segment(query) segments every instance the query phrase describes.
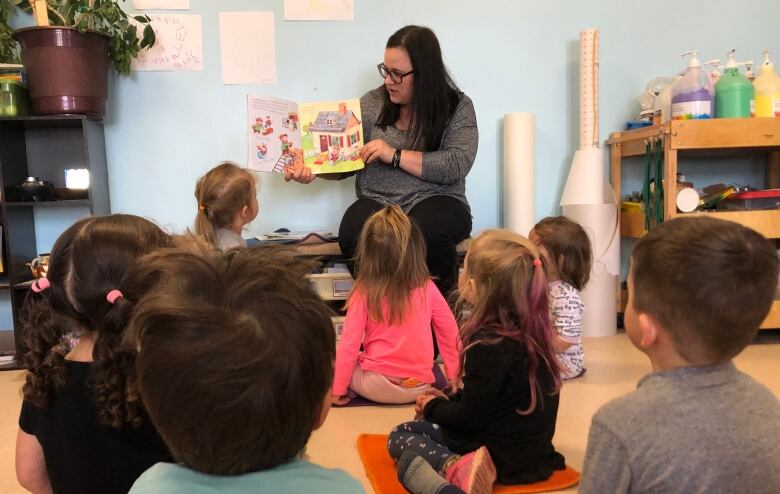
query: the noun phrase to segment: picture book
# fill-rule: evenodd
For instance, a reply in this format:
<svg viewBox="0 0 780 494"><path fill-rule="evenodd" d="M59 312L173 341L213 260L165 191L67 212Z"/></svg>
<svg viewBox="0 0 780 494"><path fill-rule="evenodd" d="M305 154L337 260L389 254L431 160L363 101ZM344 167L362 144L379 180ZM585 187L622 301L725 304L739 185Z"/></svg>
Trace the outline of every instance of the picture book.
<svg viewBox="0 0 780 494"><path fill-rule="evenodd" d="M286 167L308 167L315 174L348 172L364 168L364 164L358 154L364 142L359 99L299 104L295 102L276 98L249 95L247 100L248 152L247 166L250 170L283 173Z"/></svg>

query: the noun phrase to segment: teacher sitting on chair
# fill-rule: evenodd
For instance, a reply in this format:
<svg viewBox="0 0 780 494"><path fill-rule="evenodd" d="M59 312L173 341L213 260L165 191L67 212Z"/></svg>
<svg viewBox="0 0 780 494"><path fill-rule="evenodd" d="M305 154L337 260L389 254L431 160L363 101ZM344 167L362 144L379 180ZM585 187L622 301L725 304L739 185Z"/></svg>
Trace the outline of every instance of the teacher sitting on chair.
<svg viewBox="0 0 780 494"><path fill-rule="evenodd" d="M465 180L475 160L478 144L478 132L475 112L470 98L460 91L451 78L444 65L438 40L430 28L406 25L388 39L382 63L377 66L383 85L365 94L360 100L365 144L360 154L367 167L356 172L356 201L345 211L339 230L339 244L345 257L352 260L363 224L370 215L387 205L397 204L413 219L423 232L427 246L427 265L442 293L447 296L456 284L458 269L456 245L470 235L472 225L470 209L465 194ZM309 168L285 171L285 179L309 184L314 178ZM331 179L343 179L353 173L319 175Z"/></svg>

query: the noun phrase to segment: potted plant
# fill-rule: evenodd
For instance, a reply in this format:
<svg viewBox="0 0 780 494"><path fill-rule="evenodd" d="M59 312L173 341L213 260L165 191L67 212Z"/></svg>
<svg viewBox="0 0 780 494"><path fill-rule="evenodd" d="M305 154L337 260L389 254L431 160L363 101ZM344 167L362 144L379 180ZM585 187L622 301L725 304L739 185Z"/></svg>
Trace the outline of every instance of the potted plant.
<svg viewBox="0 0 780 494"><path fill-rule="evenodd" d="M14 36L21 44L21 55L27 74L33 113L41 114L81 113L101 117L105 113L108 67L109 59L119 74L130 74L131 62L141 50L153 46L156 39L148 15L135 16L134 20L144 26L140 39L136 27L116 0L0 0L6 3L10 2L28 13L35 13L38 25L15 31Z"/></svg>
<svg viewBox="0 0 780 494"><path fill-rule="evenodd" d="M16 64L20 63L19 52L19 45L13 37L13 31L9 23L12 13L16 10L16 6L21 3L21 0L0 0L0 64Z"/></svg>

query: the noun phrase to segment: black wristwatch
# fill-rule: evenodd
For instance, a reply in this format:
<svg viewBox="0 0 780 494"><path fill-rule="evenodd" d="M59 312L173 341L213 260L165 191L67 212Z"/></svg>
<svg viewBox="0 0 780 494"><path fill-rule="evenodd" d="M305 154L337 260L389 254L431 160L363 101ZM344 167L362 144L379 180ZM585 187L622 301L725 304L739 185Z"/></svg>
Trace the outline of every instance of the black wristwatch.
<svg viewBox="0 0 780 494"><path fill-rule="evenodd" d="M392 167L395 168L399 168L400 166L401 154L401 150L400 149L396 149L392 159Z"/></svg>

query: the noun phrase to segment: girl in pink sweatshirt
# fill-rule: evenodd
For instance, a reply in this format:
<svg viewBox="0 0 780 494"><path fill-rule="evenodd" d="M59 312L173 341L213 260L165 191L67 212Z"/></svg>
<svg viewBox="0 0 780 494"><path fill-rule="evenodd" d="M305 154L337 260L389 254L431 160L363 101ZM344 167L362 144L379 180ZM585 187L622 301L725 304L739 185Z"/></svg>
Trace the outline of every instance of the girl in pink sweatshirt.
<svg viewBox="0 0 780 494"><path fill-rule="evenodd" d="M426 247L421 231L397 206L388 206L371 216L364 225L359 241L356 258L357 274L355 284L347 303L347 313L336 358L333 391L334 404L344 404L350 400L347 396L348 387L357 394L373 401L392 404L412 403L417 396L426 392L434 381L432 326L443 358L448 381L454 382L459 372L459 340L457 323L445 299L431 280L426 264Z"/></svg>

